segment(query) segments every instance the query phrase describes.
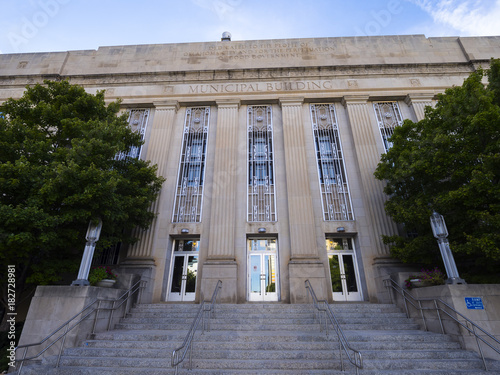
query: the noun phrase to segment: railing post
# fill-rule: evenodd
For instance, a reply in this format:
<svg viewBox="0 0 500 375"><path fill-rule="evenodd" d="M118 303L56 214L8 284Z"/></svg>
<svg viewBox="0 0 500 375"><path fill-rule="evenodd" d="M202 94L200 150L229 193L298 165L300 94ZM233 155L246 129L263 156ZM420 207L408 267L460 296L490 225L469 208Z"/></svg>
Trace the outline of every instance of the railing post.
<svg viewBox="0 0 500 375"><path fill-rule="evenodd" d="M58 368L59 366L61 356L64 348L65 340L66 339L70 324L68 323L66 327L66 328L61 344L57 360L56 365L55 367Z"/></svg>
<svg viewBox="0 0 500 375"><path fill-rule="evenodd" d="M341 364L341 371L344 371L343 359L342 352L342 344L340 338L339 339L339 353Z"/></svg>
<svg viewBox="0 0 500 375"><path fill-rule="evenodd" d="M95 334L98 317L101 305L102 300L99 300L98 303L97 309L95 310L95 314L93 326L91 334L93 335Z"/></svg>
<svg viewBox="0 0 500 375"><path fill-rule="evenodd" d="M177 359L178 357L177 353L178 352L174 351L172 357L172 363L178 363ZM178 373L178 365L179 364L175 365L175 375L179 374Z"/></svg>
<svg viewBox="0 0 500 375"><path fill-rule="evenodd" d="M192 366L192 352L193 348L192 339L189 345L190 345L189 363L189 368L191 371L193 367ZM194 338L194 333L193 336Z"/></svg>
<svg viewBox="0 0 500 375"><path fill-rule="evenodd" d="M437 300L434 300L434 303L435 307L438 317L442 333L443 334L445 334L444 326L442 320L439 307L438 308Z"/></svg>
<svg viewBox="0 0 500 375"><path fill-rule="evenodd" d="M326 336L328 339L329 333L329 326L328 322L327 305L326 307L327 301L323 302L324 308L325 327L326 332Z"/></svg>
<svg viewBox="0 0 500 375"><path fill-rule="evenodd" d="M476 332L475 327L476 326L472 325L472 330L475 337L479 352L481 356L483 362L484 368L485 366L485 371L489 371L488 370L484 355L479 341L478 336Z"/></svg>
<svg viewBox="0 0 500 375"><path fill-rule="evenodd" d="M109 312L108 327L107 326L106 331L109 331L111 327L111 323L113 320L113 314L115 311L115 302L117 301L113 301L113 304L111 306L111 311ZM123 315L124 319L125 317L125 312Z"/></svg>
<svg viewBox="0 0 500 375"><path fill-rule="evenodd" d="M24 361L26 357L28 349L28 347L25 347L25 348L21 362L19 367L18 374L19 375L21 374L22 366L23 368Z"/></svg>
<svg viewBox="0 0 500 375"><path fill-rule="evenodd" d="M124 318L126 314L129 310L129 306L131 302L131 290L129 289L127 296L126 303L124 309L123 316Z"/></svg>
<svg viewBox="0 0 500 375"><path fill-rule="evenodd" d="M205 319L206 311L204 306L204 302L202 302L202 335L204 334L205 330Z"/></svg>
<svg viewBox="0 0 500 375"><path fill-rule="evenodd" d="M392 281L392 279L385 279L383 280L385 288L387 289L390 296L391 302L391 304L394 304L393 292L391 283Z"/></svg>
<svg viewBox="0 0 500 375"><path fill-rule="evenodd" d="M404 304L407 317L408 318L410 318L409 312L407 304L407 299L405 294L406 292L403 288L402 292Z"/></svg>
<svg viewBox="0 0 500 375"><path fill-rule="evenodd" d="M422 301L418 300L419 308L421 317L422 317L424 327L425 331L429 331L428 330L425 317L424 312L422 307L421 302Z"/></svg>

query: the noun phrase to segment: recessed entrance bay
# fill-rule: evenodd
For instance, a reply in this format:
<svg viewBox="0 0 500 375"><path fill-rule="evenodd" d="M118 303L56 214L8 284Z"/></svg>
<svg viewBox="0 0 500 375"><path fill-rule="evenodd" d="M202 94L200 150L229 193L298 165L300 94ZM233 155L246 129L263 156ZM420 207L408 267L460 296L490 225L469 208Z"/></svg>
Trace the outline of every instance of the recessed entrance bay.
<svg viewBox="0 0 500 375"><path fill-rule="evenodd" d="M261 238L257 239L248 239L248 301L278 301L279 280L277 258L278 260L277 242L275 238L268 238L264 239Z"/></svg>

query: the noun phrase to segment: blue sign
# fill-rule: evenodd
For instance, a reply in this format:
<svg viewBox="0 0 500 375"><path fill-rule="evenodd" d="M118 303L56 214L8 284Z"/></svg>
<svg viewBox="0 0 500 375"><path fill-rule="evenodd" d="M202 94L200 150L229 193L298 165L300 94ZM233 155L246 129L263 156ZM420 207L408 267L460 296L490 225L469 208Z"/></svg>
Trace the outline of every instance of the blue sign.
<svg viewBox="0 0 500 375"><path fill-rule="evenodd" d="M467 309L482 310L484 310L484 306L481 298L479 297L465 297L465 303L467 307Z"/></svg>

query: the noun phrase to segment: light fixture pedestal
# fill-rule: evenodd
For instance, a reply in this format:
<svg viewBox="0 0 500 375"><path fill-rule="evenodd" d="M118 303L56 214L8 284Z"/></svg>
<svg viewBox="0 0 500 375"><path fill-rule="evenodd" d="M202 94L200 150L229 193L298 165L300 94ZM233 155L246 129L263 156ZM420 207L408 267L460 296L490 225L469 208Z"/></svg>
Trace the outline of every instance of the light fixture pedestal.
<svg viewBox="0 0 500 375"><path fill-rule="evenodd" d="M448 234L447 228L443 216L434 211L430 218L431 227L433 232L434 237L437 239L439 247L445 268L448 279L446 280L446 284L466 284L465 280L461 279L459 276L458 270L447 238Z"/></svg>
<svg viewBox="0 0 500 375"><path fill-rule="evenodd" d="M77 279L72 282L71 286L87 286L91 284L88 280L88 277L90 270L96 244L99 238L102 227L102 222L99 218L98 222L94 223L90 221L86 236L87 241L85 247Z"/></svg>

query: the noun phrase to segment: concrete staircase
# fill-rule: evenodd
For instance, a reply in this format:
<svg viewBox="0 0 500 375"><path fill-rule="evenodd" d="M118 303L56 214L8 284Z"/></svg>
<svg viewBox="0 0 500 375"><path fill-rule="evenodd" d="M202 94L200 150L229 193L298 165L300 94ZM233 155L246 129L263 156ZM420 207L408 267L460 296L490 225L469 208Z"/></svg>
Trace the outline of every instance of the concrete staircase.
<svg viewBox="0 0 500 375"><path fill-rule="evenodd" d="M340 372L339 347L335 332L330 332L329 337L320 328L310 305L266 304L244 304L240 305L218 305L216 317L211 323L211 331L196 335L193 350L193 371L186 370L188 359L179 369L179 374L344 374L355 373L354 369L344 358L345 372ZM500 373L500 367L495 361L496 370L484 372L482 362L476 354L463 350L447 336L422 331L394 305L358 303L331 305L352 347L362 352L364 367L359 374L374 375L391 374L406 375L429 374L485 374ZM181 344L199 306L188 304L156 304L138 306L112 331L97 334L94 339L85 341L82 347L66 349L59 369L38 366L26 367L22 374L91 375L125 375L130 374L159 375L175 373L170 366L170 357L173 350Z"/></svg>

